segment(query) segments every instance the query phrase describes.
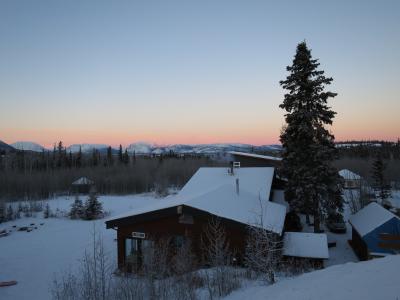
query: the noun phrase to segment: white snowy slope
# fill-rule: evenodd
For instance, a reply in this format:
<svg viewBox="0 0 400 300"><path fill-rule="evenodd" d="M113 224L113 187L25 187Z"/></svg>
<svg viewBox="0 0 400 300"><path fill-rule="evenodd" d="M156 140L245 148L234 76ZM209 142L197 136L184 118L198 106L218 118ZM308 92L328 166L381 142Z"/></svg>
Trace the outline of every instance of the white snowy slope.
<svg viewBox="0 0 400 300"><path fill-rule="evenodd" d="M133 154L131 153L142 154L148 154L152 152L152 145L144 142L136 142L138 143L133 143L131 144L126 148L128 153Z"/></svg>
<svg viewBox="0 0 400 300"><path fill-rule="evenodd" d="M10 145L16 149L21 150L25 150L29 151L40 152L45 149L44 147L34 142L28 141L20 141L10 144Z"/></svg>
<svg viewBox="0 0 400 300"><path fill-rule="evenodd" d="M94 151L92 150L94 149L104 149L109 147L109 145L103 144L74 144L67 147L67 152L71 151L73 153L77 153L81 148L82 153Z"/></svg>
<svg viewBox="0 0 400 300"><path fill-rule="evenodd" d="M259 286L246 288L236 291L224 298L228 300L240 300L244 299L259 300L286 300L290 299L303 300L356 300L360 299L365 300L393 300L400 299L400 282L399 278L400 258L400 254L364 262L343 264L334 266L321 270L312 272L290 279L285 279L273 285L267 286Z"/></svg>

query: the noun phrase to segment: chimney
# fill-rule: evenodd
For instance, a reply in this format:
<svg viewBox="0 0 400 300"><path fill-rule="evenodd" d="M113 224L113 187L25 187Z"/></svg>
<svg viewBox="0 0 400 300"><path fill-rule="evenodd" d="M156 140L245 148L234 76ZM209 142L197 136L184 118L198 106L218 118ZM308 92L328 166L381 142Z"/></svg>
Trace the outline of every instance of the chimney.
<svg viewBox="0 0 400 300"><path fill-rule="evenodd" d="M236 178L236 192L239 196L239 178Z"/></svg>

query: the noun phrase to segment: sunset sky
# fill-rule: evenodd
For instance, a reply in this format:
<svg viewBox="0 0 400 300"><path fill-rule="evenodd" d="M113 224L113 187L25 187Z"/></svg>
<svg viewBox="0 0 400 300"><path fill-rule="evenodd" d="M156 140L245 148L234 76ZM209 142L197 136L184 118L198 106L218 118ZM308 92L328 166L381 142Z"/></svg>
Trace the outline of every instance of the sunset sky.
<svg viewBox="0 0 400 300"><path fill-rule="evenodd" d="M314 57L320 59L321 68L335 80L330 89L340 94L329 103L337 113L332 130L337 140L356 139L380 139L397 140L400 134L400 1L188 1L81 1L1 0L0 5L0 140L10 143L23 140L34 141L49 147L56 141L63 140L65 144L82 143L128 144L137 141L146 141L161 144L189 143L238 142L260 145L278 143L284 112L278 107L283 99L283 91L278 83L287 75L285 67L291 63L297 43L306 40Z"/></svg>

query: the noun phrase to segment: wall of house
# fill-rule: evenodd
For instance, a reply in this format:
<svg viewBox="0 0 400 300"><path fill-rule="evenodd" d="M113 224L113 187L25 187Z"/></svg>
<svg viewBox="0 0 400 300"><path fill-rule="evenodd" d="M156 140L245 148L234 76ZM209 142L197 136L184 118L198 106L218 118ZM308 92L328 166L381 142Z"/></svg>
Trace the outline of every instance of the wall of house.
<svg viewBox="0 0 400 300"><path fill-rule="evenodd" d="M133 224L127 224L118 227L117 233L118 253L118 264L120 268L123 268L125 264L125 239L132 237L132 232L141 232L145 233L147 239L156 241L161 238L165 238L177 236L183 236L191 241L193 253L195 254L198 260L200 260L202 256L202 252L201 237L211 217L204 214L196 215L191 214L189 219L193 220L192 224L184 224L179 221L180 215L176 214L177 215L168 216L155 220L145 221ZM231 250L236 252L239 263L242 260L245 248L247 232L247 227L243 224L231 221L226 222L226 219L220 219L225 229L229 244Z"/></svg>
<svg viewBox="0 0 400 300"><path fill-rule="evenodd" d="M234 161L239 162L240 162L240 167L276 167L280 166L281 162L281 161L263 159L261 158L250 157L238 155L232 155Z"/></svg>
<svg viewBox="0 0 400 300"><path fill-rule="evenodd" d="M365 242L354 228L352 228L352 239L350 243L354 251L360 260L368 260L369 258L368 248L366 243Z"/></svg>

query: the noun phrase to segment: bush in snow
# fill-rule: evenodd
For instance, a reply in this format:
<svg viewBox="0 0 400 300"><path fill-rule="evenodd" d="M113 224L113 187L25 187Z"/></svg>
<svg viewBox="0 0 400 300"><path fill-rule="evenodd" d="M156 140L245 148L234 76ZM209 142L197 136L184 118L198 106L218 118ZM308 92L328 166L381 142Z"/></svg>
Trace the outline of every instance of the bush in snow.
<svg viewBox="0 0 400 300"><path fill-rule="evenodd" d="M74 202L71 206L70 212L69 213L69 217L72 219L76 219L83 218L85 215L85 210L83 204L78 195L76 195Z"/></svg>
<svg viewBox="0 0 400 300"><path fill-rule="evenodd" d="M246 247L245 262L247 266L257 274L262 276L270 283L275 283L275 274L279 266L281 259L282 243L278 235L268 231L260 227L249 227L249 233Z"/></svg>
<svg viewBox="0 0 400 300"><path fill-rule="evenodd" d="M223 297L239 287L240 287L240 280L235 269L232 267L233 257L234 257L229 248L229 244L224 227L218 218L212 218L204 230L201 238L204 257L203 259L205 264L207 264L212 268L204 270L204 277L210 299L217 297Z"/></svg>
<svg viewBox="0 0 400 300"><path fill-rule="evenodd" d="M10 204L7 209L7 212L6 217L7 221L10 221L15 219L16 218L15 215L12 205Z"/></svg>
<svg viewBox="0 0 400 300"><path fill-rule="evenodd" d="M46 203L45 209L44 209L43 213L43 217L45 218L49 218L51 215L52 214L51 211L49 204L50 203Z"/></svg>

